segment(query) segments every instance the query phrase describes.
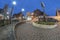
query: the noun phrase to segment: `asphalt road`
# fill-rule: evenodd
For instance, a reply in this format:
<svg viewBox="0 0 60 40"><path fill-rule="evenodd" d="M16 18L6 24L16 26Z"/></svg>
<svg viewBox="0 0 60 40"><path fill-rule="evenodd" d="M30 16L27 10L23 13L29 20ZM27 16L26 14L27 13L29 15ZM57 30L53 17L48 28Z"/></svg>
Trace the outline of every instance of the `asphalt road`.
<svg viewBox="0 0 60 40"><path fill-rule="evenodd" d="M52 29L44 29L35 27L31 24L29 23L25 23L21 25L19 25L16 29L16 39L19 40L60 40L60 27L59 24L56 28Z"/></svg>

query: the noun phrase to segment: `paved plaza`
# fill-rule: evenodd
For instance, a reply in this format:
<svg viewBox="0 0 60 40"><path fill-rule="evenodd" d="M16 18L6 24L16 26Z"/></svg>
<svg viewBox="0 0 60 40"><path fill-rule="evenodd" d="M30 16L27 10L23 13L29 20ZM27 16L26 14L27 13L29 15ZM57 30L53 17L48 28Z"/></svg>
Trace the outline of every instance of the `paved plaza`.
<svg viewBox="0 0 60 40"><path fill-rule="evenodd" d="M35 27L30 23L25 23L20 25L16 28L15 32L16 30L16 39L19 40L60 40L60 26L59 24L56 28L52 29L44 29Z"/></svg>
<svg viewBox="0 0 60 40"><path fill-rule="evenodd" d="M0 40L15 40L13 33L13 29L15 25L17 22L12 22L11 24L0 27Z"/></svg>

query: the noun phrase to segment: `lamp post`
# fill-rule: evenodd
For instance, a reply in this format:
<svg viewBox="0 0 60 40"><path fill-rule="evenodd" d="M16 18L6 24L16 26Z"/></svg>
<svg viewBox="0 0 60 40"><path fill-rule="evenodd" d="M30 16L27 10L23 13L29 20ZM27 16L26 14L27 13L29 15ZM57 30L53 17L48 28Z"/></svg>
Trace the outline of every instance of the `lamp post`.
<svg viewBox="0 0 60 40"><path fill-rule="evenodd" d="M26 9L22 8L21 11L24 12L25 10Z"/></svg>
<svg viewBox="0 0 60 40"><path fill-rule="evenodd" d="M15 4L16 6L16 1L12 1L12 5L13 5L11 9L10 20L10 24L12 20L12 15L14 8Z"/></svg>
<svg viewBox="0 0 60 40"><path fill-rule="evenodd" d="M21 10L23 14L25 10L25 9L23 7ZM23 22L24 17L22 13L21 19Z"/></svg>
<svg viewBox="0 0 60 40"><path fill-rule="evenodd" d="M45 14L45 6L44 2L41 2L41 6L43 10L43 15L44 21L46 21Z"/></svg>
<svg viewBox="0 0 60 40"><path fill-rule="evenodd" d="M11 11L12 14L14 8L16 4L16 1L13 1L12 4L13 5Z"/></svg>
<svg viewBox="0 0 60 40"><path fill-rule="evenodd" d="M16 1L13 1L12 4L15 5L16 5Z"/></svg>

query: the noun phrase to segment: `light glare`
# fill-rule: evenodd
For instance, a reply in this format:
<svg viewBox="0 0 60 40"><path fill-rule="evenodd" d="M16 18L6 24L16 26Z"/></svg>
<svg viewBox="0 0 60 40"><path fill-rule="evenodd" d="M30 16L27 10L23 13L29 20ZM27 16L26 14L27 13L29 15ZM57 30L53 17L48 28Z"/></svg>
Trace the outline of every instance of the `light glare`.
<svg viewBox="0 0 60 40"><path fill-rule="evenodd" d="M14 4L12 5L16 5L16 1L11 2Z"/></svg>
<svg viewBox="0 0 60 40"><path fill-rule="evenodd" d="M22 10L23 11L25 11L23 7Z"/></svg>

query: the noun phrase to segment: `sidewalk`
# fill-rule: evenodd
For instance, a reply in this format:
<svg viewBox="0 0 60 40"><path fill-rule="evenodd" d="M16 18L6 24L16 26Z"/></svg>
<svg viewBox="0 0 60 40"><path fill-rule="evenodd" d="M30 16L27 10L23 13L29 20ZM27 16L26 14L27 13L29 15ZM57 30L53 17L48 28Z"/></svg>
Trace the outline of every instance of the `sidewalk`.
<svg viewBox="0 0 60 40"><path fill-rule="evenodd" d="M0 40L14 40L14 35L13 34L14 28L17 22L13 23L2 27L0 29Z"/></svg>

